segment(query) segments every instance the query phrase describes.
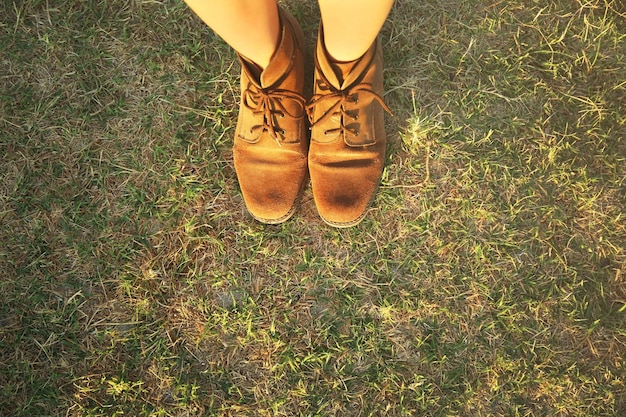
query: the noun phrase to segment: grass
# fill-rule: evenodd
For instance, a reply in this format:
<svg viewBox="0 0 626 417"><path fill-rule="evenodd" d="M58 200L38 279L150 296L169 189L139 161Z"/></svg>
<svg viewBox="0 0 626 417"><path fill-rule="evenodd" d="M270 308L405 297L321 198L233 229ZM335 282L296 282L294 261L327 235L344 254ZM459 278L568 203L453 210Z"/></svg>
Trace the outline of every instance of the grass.
<svg viewBox="0 0 626 417"><path fill-rule="evenodd" d="M386 167L376 201L362 224L346 231L328 228L318 217L309 188L295 217L279 227L258 224L245 213L232 164L231 146L238 101L238 69L233 52L200 23L180 0L73 2L26 0L1 3L0 31L0 416L622 416L626 411L626 238L625 217L626 176L625 79L626 31L623 1L398 1L382 33L386 66L386 100L396 116L387 120L389 147ZM302 22L311 48L319 16L315 3L295 0L284 3Z"/></svg>

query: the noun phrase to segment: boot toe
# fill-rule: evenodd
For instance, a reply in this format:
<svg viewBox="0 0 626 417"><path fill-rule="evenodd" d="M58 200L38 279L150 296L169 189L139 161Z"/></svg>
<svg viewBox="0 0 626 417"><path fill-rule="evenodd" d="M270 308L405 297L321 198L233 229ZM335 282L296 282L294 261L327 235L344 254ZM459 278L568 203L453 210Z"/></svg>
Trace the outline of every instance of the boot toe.
<svg viewBox="0 0 626 417"><path fill-rule="evenodd" d="M287 220L294 214L298 199L305 183L307 170L306 159L300 157L300 161L288 163L284 165L274 164L264 166L236 157L236 163L239 182L246 207L251 215L260 222L271 224L277 224Z"/></svg>
<svg viewBox="0 0 626 417"><path fill-rule="evenodd" d="M279 224L289 219L295 212L300 194L301 188L298 184L283 184L280 186L267 186L267 182L259 183L257 184L241 184L242 192L246 207L250 214L257 220L263 223L272 224Z"/></svg>
<svg viewBox="0 0 626 417"><path fill-rule="evenodd" d="M366 211L375 195L382 166L382 160L377 158L353 160L341 158L340 162L325 161L325 163L318 163L314 160L310 162L311 182L315 201L320 217L328 224L335 227L350 227L356 225L364 218Z"/></svg>
<svg viewBox="0 0 626 417"><path fill-rule="evenodd" d="M353 190L342 189L341 192L330 193L325 195L318 192L318 196L315 201L320 216L324 222L334 227L350 227L359 223L365 216L366 211L369 205L373 192L364 193Z"/></svg>

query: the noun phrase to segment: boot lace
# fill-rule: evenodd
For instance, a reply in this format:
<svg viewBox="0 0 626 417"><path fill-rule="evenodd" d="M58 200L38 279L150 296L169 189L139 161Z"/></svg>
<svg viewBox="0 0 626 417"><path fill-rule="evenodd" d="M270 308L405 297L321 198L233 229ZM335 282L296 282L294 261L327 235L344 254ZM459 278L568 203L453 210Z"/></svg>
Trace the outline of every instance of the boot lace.
<svg viewBox="0 0 626 417"><path fill-rule="evenodd" d="M306 109L311 127L312 127L334 116L340 116L339 126L335 128L325 129L323 133L327 135L338 133L343 134L359 135L359 120L358 110L349 110L347 104L358 104L360 96L371 97L379 103L387 113L392 114L390 110L383 100L377 93L372 90L373 86L368 83L362 83L344 90L337 90L331 85L321 80L318 80L318 87L323 93L314 95ZM314 115L315 107L324 103L331 103L327 111L316 120L314 120Z"/></svg>
<svg viewBox="0 0 626 417"><path fill-rule="evenodd" d="M303 96L293 91L278 89L268 89L260 88L250 83L247 88L243 91L243 105L262 119L262 123L251 127L250 133L258 132L262 133L267 131L280 147L286 140L285 134L287 132L279 126L278 120L286 116L296 119L302 117L306 110L306 101ZM288 110L283 103L286 100L290 100L297 103L295 114Z"/></svg>

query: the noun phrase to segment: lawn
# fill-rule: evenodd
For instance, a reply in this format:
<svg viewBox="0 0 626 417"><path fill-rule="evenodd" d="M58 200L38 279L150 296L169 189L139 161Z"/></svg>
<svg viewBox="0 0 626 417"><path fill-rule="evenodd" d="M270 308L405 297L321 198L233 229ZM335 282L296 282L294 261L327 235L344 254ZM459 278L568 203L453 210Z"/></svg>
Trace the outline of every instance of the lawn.
<svg viewBox="0 0 626 417"><path fill-rule="evenodd" d="M245 211L234 171L231 148L237 113L239 66L232 51L200 22L180 0L3 0L0 13L0 416L626 416L626 124L626 6L622 0L493 1L398 0L380 36L384 45L386 102L395 115L387 117L388 151L381 186L364 222L351 229L333 229L318 217L309 186L294 218L279 226L267 226L254 221ZM315 1L289 0L281 3L302 21L311 57L319 15Z"/></svg>

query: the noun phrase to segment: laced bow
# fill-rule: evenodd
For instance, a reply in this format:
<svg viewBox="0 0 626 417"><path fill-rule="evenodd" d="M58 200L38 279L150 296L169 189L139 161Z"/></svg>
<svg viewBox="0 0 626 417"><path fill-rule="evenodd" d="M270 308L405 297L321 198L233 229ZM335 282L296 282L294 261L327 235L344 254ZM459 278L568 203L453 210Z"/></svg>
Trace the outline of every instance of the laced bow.
<svg viewBox="0 0 626 417"><path fill-rule="evenodd" d="M274 140L282 147L281 141L285 143L285 130L280 127L278 123L278 118L283 118L286 116L296 119L302 117L306 110L306 101L303 96L293 91L278 89L266 89L257 87L253 84L249 84L247 88L243 91L243 104L257 116L262 116L262 123L251 127L250 133L267 131ZM282 101L289 100L297 103L295 114L287 109Z"/></svg>
<svg viewBox="0 0 626 417"><path fill-rule="evenodd" d="M351 88L344 90L338 90L324 82L319 82L318 87L324 92L313 96L310 103L306 108L311 128L333 116L340 116L340 122L338 127L324 130L325 135L337 133L345 134L349 133L357 137L359 133L358 125L354 127L359 117L358 110L349 110L346 105L350 103L357 104L359 100L360 95L371 97L379 103L387 113L392 114L392 112L377 93L372 90L372 85L367 83L363 83ZM315 121L314 116L315 107L324 103L331 103L329 108ZM354 123L346 123L351 119Z"/></svg>

